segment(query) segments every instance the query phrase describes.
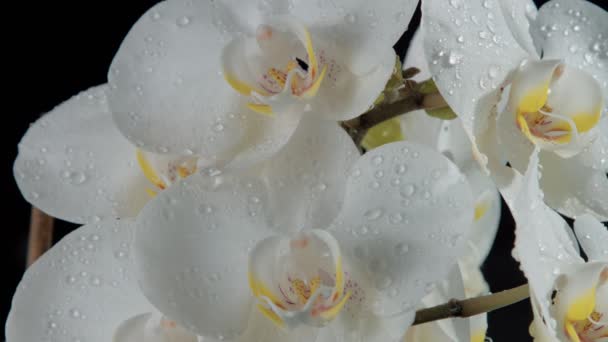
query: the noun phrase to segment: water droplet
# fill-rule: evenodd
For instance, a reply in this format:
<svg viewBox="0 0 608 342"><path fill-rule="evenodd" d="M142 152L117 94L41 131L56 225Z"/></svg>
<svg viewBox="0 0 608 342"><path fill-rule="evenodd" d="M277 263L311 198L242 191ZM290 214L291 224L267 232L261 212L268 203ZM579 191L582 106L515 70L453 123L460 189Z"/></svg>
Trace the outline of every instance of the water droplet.
<svg viewBox="0 0 608 342"><path fill-rule="evenodd" d="M402 214L400 213L394 213L389 216L389 221L393 224L397 224L402 222L404 218Z"/></svg>
<svg viewBox="0 0 608 342"><path fill-rule="evenodd" d="M221 132L224 131L224 125L220 123L218 123L213 126L213 131L217 132Z"/></svg>
<svg viewBox="0 0 608 342"><path fill-rule="evenodd" d="M500 67L495 65L492 66L491 65L488 71L488 76L493 79L497 77L500 71Z"/></svg>
<svg viewBox="0 0 608 342"><path fill-rule="evenodd" d="M70 316L73 318L80 318L81 316L81 314L79 310L77 309L71 309L70 312Z"/></svg>
<svg viewBox="0 0 608 342"><path fill-rule="evenodd" d="M75 171L65 170L61 172L61 178L62 178L69 183L75 185L79 185L85 182L87 178L85 174L84 173L80 171Z"/></svg>
<svg viewBox="0 0 608 342"><path fill-rule="evenodd" d="M452 65L456 65L460 64L463 58L463 56L457 52L451 51L448 55L448 64L454 66Z"/></svg>
<svg viewBox="0 0 608 342"><path fill-rule="evenodd" d="M360 227L360 231L359 231L361 235L365 235L369 233L369 227L364 225Z"/></svg>
<svg viewBox="0 0 608 342"><path fill-rule="evenodd" d="M407 170L407 166L403 164L400 164L395 166L395 173L400 175L404 174Z"/></svg>
<svg viewBox="0 0 608 342"><path fill-rule="evenodd" d="M415 192L416 190L415 185L411 184L408 184L404 186L402 191L401 194L404 197L408 197L412 196Z"/></svg>
<svg viewBox="0 0 608 342"><path fill-rule="evenodd" d="M384 158L381 156L374 156L372 159L373 164L375 165L379 165L383 162Z"/></svg>
<svg viewBox="0 0 608 342"><path fill-rule="evenodd" d="M466 42L465 41L465 40L464 36L461 35L457 37L457 42L462 43Z"/></svg>
<svg viewBox="0 0 608 342"><path fill-rule="evenodd" d="M189 25L191 21L189 17L187 16L183 16L179 18L178 18L176 22L178 26L183 27L187 26Z"/></svg>
<svg viewBox="0 0 608 342"><path fill-rule="evenodd" d="M100 286L102 283L102 279L99 277L95 276L93 277L92 277L90 281L91 285L96 286Z"/></svg>
<svg viewBox="0 0 608 342"><path fill-rule="evenodd" d="M480 31L479 33L479 37L483 39L487 39L491 36L490 35L487 31Z"/></svg>
<svg viewBox="0 0 608 342"><path fill-rule="evenodd" d="M151 19L154 21L156 21L160 19L161 17L160 13L156 12L152 12L150 15Z"/></svg>
<svg viewBox="0 0 608 342"><path fill-rule="evenodd" d="M364 215L368 220L375 220L379 218L383 215L383 213L382 209L376 208L378 209L371 209L365 212Z"/></svg>
<svg viewBox="0 0 608 342"><path fill-rule="evenodd" d="M454 8L458 8L460 7L462 3L461 0L450 0L449 2L452 7Z"/></svg>

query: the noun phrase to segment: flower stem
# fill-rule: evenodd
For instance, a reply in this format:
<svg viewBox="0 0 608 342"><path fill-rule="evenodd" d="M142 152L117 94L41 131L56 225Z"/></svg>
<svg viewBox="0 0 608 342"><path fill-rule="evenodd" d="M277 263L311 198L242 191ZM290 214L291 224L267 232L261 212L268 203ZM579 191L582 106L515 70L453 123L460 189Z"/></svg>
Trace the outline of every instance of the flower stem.
<svg viewBox="0 0 608 342"><path fill-rule="evenodd" d="M358 147L369 129L378 124L385 121L416 110L425 109L436 109L448 106L441 95L437 92L426 94L420 91L420 88L427 82L432 80L425 81L421 83L417 83L411 80L406 80L403 87L397 91L396 99L388 103L383 103L376 106L354 119L342 122L342 125Z"/></svg>
<svg viewBox="0 0 608 342"><path fill-rule="evenodd" d="M461 300L452 299L447 303L433 307L422 309L417 311L413 325L416 325L443 319L455 317L459 317L464 318L499 309L516 303L529 297L529 288L528 283L520 286L493 294Z"/></svg>
<svg viewBox="0 0 608 342"><path fill-rule="evenodd" d="M32 206L31 215L27 259L27 266L30 266L34 262L45 252L51 247L53 234L54 219L37 208Z"/></svg>

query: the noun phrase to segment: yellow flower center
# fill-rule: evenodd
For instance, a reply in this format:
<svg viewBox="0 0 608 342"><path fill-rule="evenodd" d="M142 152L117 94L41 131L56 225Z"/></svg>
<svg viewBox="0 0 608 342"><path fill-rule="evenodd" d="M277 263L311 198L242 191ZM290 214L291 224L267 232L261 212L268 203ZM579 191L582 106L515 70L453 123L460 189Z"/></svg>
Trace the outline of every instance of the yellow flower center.
<svg viewBox="0 0 608 342"><path fill-rule="evenodd" d="M314 48L310 32L303 26L291 19L285 19L279 22L283 28L287 28L287 32L277 30L270 26L264 25L259 26L255 38L262 55L255 58L264 60L250 63L246 72L242 71L240 75L230 65L224 65L224 77L228 84L239 93L250 98L247 107L258 113L266 115L273 115L275 111L272 105L279 103L312 98L316 95L327 73L328 64L321 64ZM304 47L302 58L296 56L286 57L288 52L293 49L292 44L294 40ZM244 73L256 75L255 77L247 77ZM277 56L278 53L286 56ZM266 60L271 61L269 66ZM246 64L247 61L239 61ZM255 70L251 70L253 64Z"/></svg>

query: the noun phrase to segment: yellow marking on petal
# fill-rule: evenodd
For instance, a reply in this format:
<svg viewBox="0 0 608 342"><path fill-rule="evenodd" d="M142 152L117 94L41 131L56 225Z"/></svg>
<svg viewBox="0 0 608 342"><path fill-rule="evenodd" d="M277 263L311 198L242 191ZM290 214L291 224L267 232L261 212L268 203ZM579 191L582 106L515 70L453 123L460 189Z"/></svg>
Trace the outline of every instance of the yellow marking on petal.
<svg viewBox="0 0 608 342"><path fill-rule="evenodd" d="M571 303L568 309L566 318L570 321L578 321L587 319L591 314L594 310L595 306L596 294L596 287L592 287L584 293Z"/></svg>
<svg viewBox="0 0 608 342"><path fill-rule="evenodd" d="M188 168L181 166L180 165L177 169L178 174L180 177L181 178L185 178L191 175L193 172L188 169Z"/></svg>
<svg viewBox="0 0 608 342"><path fill-rule="evenodd" d="M249 284L251 289L254 296L258 298L265 297L269 299L277 305L282 305L277 296L260 281L257 281L253 275L250 272L248 276L249 280Z"/></svg>
<svg viewBox="0 0 608 342"><path fill-rule="evenodd" d="M571 303L567 310L565 322L565 330L570 339L574 342L581 342L575 326L576 322L586 320L589 318L594 311L596 298L596 287L592 287L581 295Z"/></svg>
<svg viewBox="0 0 608 342"><path fill-rule="evenodd" d="M149 188L147 188L145 189L147 194L152 198L154 198L157 194L157 192Z"/></svg>
<svg viewBox="0 0 608 342"><path fill-rule="evenodd" d="M264 96L269 96L268 92L254 87L237 78L237 77L229 73L224 72L223 74L225 79L230 86L238 92L243 95L247 96L251 95L252 92L256 92Z"/></svg>
<svg viewBox="0 0 608 342"><path fill-rule="evenodd" d="M267 74L283 88L285 84L287 79L287 74L284 72L280 70L274 69L276 68L272 68L268 70Z"/></svg>
<svg viewBox="0 0 608 342"><path fill-rule="evenodd" d="M516 119L517 121L517 125L524 134L530 141L534 141L534 137L531 133L527 122L526 119L523 114L518 114Z"/></svg>
<svg viewBox="0 0 608 342"><path fill-rule="evenodd" d="M158 175L147 159L144 154L141 150L137 149L136 152L137 160L142 171L147 179L152 183L161 189L165 189L166 185L162 179Z"/></svg>
<svg viewBox="0 0 608 342"><path fill-rule="evenodd" d="M299 279L295 279L291 281L291 285L294 291L298 298L300 304L305 304L310 296L310 289L306 285L303 280Z"/></svg>
<svg viewBox="0 0 608 342"><path fill-rule="evenodd" d="M566 322L565 325L566 332L568 336L571 340L573 342L581 342L577 332L576 331L572 323L570 322Z"/></svg>
<svg viewBox="0 0 608 342"><path fill-rule="evenodd" d="M320 75L316 79L312 85L301 94L302 97L310 98L315 96L320 88L322 82L326 75L327 69L327 65L324 65Z"/></svg>
<svg viewBox="0 0 608 342"><path fill-rule="evenodd" d="M386 144L398 141L404 140L404 136L402 132L401 123L400 118L394 118L380 123L369 129L367 133L363 139L361 144L366 150L370 150Z"/></svg>
<svg viewBox="0 0 608 342"><path fill-rule="evenodd" d="M249 103L248 102L247 107L257 113L268 116L273 116L273 114L272 107L268 105L262 104Z"/></svg>
<svg viewBox="0 0 608 342"><path fill-rule="evenodd" d="M486 332L485 329L483 329L476 332L471 335L471 342L484 342L486 336Z"/></svg>
<svg viewBox="0 0 608 342"><path fill-rule="evenodd" d="M259 311L266 317L279 327L283 328L285 324L283 320L279 317L277 313L275 312L270 308L266 307L262 304L258 304L257 306Z"/></svg>
<svg viewBox="0 0 608 342"><path fill-rule="evenodd" d="M485 200L479 201L481 202L476 203L474 211L474 220L477 221L483 217L487 212L490 206L490 205L489 201Z"/></svg>
<svg viewBox="0 0 608 342"><path fill-rule="evenodd" d="M583 133L588 131L595 127L598 123L600 119L601 115L601 108L598 108L593 114L587 113L580 113L572 116L572 120L573 120L577 128L578 132Z"/></svg>
<svg viewBox="0 0 608 342"><path fill-rule="evenodd" d="M336 317L339 312L341 311L348 300L352 294L349 292L344 295L344 296L340 301L340 302L333 306L329 309L320 313L319 315L324 319L326 320L330 320Z"/></svg>
<svg viewBox="0 0 608 342"><path fill-rule="evenodd" d="M520 102L518 106L518 114L525 113L534 113L539 111L545 104L547 100L548 96L549 86L549 82L547 82L542 85L532 90L526 94Z"/></svg>
<svg viewBox="0 0 608 342"><path fill-rule="evenodd" d="M310 33L305 27L304 29L304 35L305 33L304 42L305 47L308 57L309 71L313 79L315 77L318 67L318 65Z"/></svg>

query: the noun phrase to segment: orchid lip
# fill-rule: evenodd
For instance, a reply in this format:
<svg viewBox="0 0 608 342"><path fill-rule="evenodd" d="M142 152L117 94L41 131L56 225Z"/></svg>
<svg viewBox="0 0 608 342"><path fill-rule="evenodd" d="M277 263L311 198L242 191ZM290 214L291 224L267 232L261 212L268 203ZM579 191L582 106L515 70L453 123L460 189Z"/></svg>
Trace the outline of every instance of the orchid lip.
<svg viewBox="0 0 608 342"><path fill-rule="evenodd" d="M351 292L345 289L345 272L343 271L342 258L337 242L329 233L319 230L312 230L307 233L291 238L272 237L259 243L250 256L249 282L252 293L258 302L257 307L260 312L278 326L284 329L291 329L299 325L324 326L337 316L351 298ZM266 259L274 259L274 264L268 264L272 262Z"/></svg>
<svg viewBox="0 0 608 342"><path fill-rule="evenodd" d="M295 101L314 98L319 90L327 74L328 66L315 50L310 32L294 18L280 18L273 21L271 25L265 24L258 26L255 37L244 41L234 41L224 49L223 66L223 74L226 81L232 88L241 94L250 98L247 107L257 113L270 116L276 113L276 106L280 108ZM244 45L248 55L244 57L246 61L238 60L236 64L242 64L238 68L230 65L229 55L237 48L234 44ZM286 51L295 51L293 55L288 55Z"/></svg>
<svg viewBox="0 0 608 342"><path fill-rule="evenodd" d="M553 151L565 158L570 157L579 152L594 139L596 129L601 117L603 105L603 99L601 88L595 79L581 70L571 67L559 61L543 60L539 61L529 61L521 66L514 78L510 92L510 102L513 109L516 125L528 140L544 149Z"/></svg>
<svg viewBox="0 0 608 342"><path fill-rule="evenodd" d="M196 158L177 158L173 160L166 161L164 167L166 172L162 172L158 166L153 164L143 151L138 149L136 152L136 157L139 167L146 178L155 188L146 188L147 193L152 197L156 196L157 192L165 189L175 182L180 179L186 178L194 173L198 171L198 167Z"/></svg>

